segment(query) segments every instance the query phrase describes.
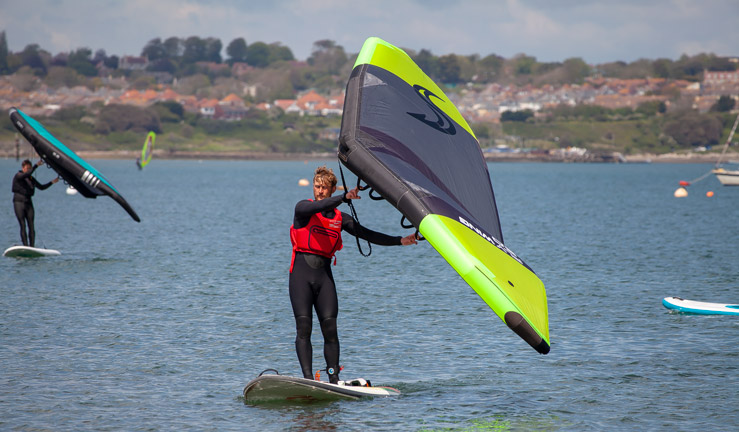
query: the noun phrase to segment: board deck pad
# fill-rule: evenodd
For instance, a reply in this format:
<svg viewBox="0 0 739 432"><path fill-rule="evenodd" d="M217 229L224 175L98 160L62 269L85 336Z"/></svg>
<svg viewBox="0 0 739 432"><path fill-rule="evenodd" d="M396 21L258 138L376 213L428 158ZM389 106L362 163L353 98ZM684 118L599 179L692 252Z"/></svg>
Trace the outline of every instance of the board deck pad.
<svg viewBox="0 0 739 432"><path fill-rule="evenodd" d="M689 300L678 297L667 297L662 300L663 305L667 308L679 312L692 314L717 315L739 315L739 304L724 304L720 303L704 302Z"/></svg>
<svg viewBox="0 0 739 432"><path fill-rule="evenodd" d="M375 387L365 380L361 379L342 381L338 384L332 384L327 382L276 374L262 374L248 383L243 390L245 401L250 403L267 402L311 402L349 400L355 400L363 398L394 396L400 395L400 391L391 387L379 386Z"/></svg>
<svg viewBox="0 0 739 432"><path fill-rule="evenodd" d="M22 258L30 258L48 256L53 256L62 255L59 251L51 249L38 248L26 246L12 246L4 251L3 256L9 257Z"/></svg>

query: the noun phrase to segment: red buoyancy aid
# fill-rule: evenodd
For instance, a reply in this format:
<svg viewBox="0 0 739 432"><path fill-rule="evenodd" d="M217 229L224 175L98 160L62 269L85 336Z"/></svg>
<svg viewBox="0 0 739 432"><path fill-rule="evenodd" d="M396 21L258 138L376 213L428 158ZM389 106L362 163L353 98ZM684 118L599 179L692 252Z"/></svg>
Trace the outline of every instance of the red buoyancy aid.
<svg viewBox="0 0 739 432"><path fill-rule="evenodd" d="M336 251L340 250L343 246L341 234L342 218L341 212L337 209L334 209L335 213L333 218L326 218L319 212L312 215L308 223L305 227L297 229L292 226L290 228L290 236L293 248L290 272L292 272L294 264L296 252L304 252L318 255L329 258L333 257Z"/></svg>

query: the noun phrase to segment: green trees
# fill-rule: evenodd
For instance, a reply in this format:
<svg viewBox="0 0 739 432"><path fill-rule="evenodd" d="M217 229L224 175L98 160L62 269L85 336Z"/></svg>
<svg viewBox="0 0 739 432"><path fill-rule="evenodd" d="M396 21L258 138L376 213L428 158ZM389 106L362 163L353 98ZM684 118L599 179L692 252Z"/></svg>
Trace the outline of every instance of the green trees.
<svg viewBox="0 0 739 432"><path fill-rule="evenodd" d="M405 49L413 59L433 80L455 85L467 82L486 84L492 83L540 86L546 84L580 84L586 77L596 74L604 77L625 79L651 77L700 81L704 70L736 70L737 64L724 57L719 57L713 54L684 55L677 60L661 58L655 60L641 59L628 63L619 61L590 66L580 58L570 58L560 62L541 62L531 55L519 54L509 59L493 54L482 57L476 54L465 56L450 54L436 56L426 48L417 52ZM333 84L338 76L347 74L352 63L349 54L333 40L326 39L315 42L311 54L306 61L310 68L301 65L284 63L295 59L290 48L277 43L255 42L249 45L243 37L234 38L225 48L225 59L221 56L224 46L219 38L191 36L187 38L170 37L166 39L155 38L146 43L140 54L149 60L148 72L166 72L178 78L200 73L208 73L212 78L230 75L230 70L212 68L208 70L195 66L198 62L229 63L245 62L256 68L282 68L289 72L295 89L314 87L324 88ZM83 77L96 76L96 66L101 63L107 67L106 74L118 68L118 56L106 56L101 49L93 55L89 48L79 48L69 53L59 53L53 57L36 44L29 44L23 51L15 53L9 52L5 32L0 32L0 74L11 74L23 67L29 68L35 76L44 77L52 66L70 67ZM118 70L116 74L130 76L138 72Z"/></svg>
<svg viewBox="0 0 739 432"><path fill-rule="evenodd" d="M180 123L185 117L185 112L183 107L181 104L174 101L160 101L162 102L157 102L150 107L158 116L161 122L174 123Z"/></svg>
<svg viewBox="0 0 739 432"><path fill-rule="evenodd" d="M338 45L333 40L321 40L314 43L311 55L307 60L308 64L314 67L317 72L328 74L338 74L347 62L348 58L342 46Z"/></svg>
<svg viewBox="0 0 739 432"><path fill-rule="evenodd" d="M200 61L206 61L207 45L207 41L196 36L190 36L184 42L184 51L181 58L182 64L190 65Z"/></svg>
<svg viewBox="0 0 739 432"><path fill-rule="evenodd" d="M205 41L205 46L204 61L218 63L222 62L221 52L223 48L223 46L220 39L214 38L206 38Z"/></svg>
<svg viewBox="0 0 739 432"><path fill-rule="evenodd" d="M48 85L54 88L65 87L71 88L76 86L83 82L83 78L73 69L68 67L52 66L49 70L44 82Z"/></svg>
<svg viewBox="0 0 739 432"><path fill-rule="evenodd" d="M9 72L8 61L7 56L8 58L8 49L6 35L5 30L0 33L0 74L5 74Z"/></svg>
<svg viewBox="0 0 739 432"><path fill-rule="evenodd" d="M529 110L521 110L519 111L506 111L501 114L500 121L505 122L509 121L512 122L526 122L528 119L533 117L534 115L533 111Z"/></svg>
<svg viewBox="0 0 739 432"><path fill-rule="evenodd" d="M563 80L568 83L580 84L584 82L585 78L591 75L591 67L580 58L571 58L564 61L562 66L565 75Z"/></svg>
<svg viewBox="0 0 739 432"><path fill-rule="evenodd" d="M648 64L651 68L651 75L656 77L670 79L683 79L691 81L700 81L704 70L719 71L731 71L736 70L736 64L731 62L725 57L719 57L713 54L700 54L693 56L682 55L677 61L661 58L651 62L647 60L640 60L639 63L643 65ZM615 73L612 77L623 78L627 78ZM643 71L637 71L643 78Z"/></svg>
<svg viewBox="0 0 739 432"><path fill-rule="evenodd" d="M281 46L279 43L269 44L259 41L254 43L253 43L246 48L245 62L250 65L255 67L264 68L276 62L283 61L293 60L294 58L289 48Z"/></svg>
<svg viewBox="0 0 739 432"><path fill-rule="evenodd" d="M81 75L91 77L97 75L97 70L91 60L92 50L88 48L80 48L70 54L67 61L67 66L73 69Z"/></svg>
<svg viewBox="0 0 739 432"><path fill-rule="evenodd" d="M143 133L153 131L157 133L161 132L161 126L159 117L155 111L130 105L111 104L102 107L98 116L95 126L95 132L103 134L108 134L114 132L120 132L131 131Z"/></svg>
<svg viewBox="0 0 739 432"><path fill-rule="evenodd" d="M181 57L184 51L184 42L182 39L175 37L170 37L163 42L163 47L166 58L175 59Z"/></svg>
<svg viewBox="0 0 739 432"><path fill-rule="evenodd" d="M483 82L496 82L502 73L505 60L503 57L493 54L491 54L481 59L478 63L479 67L477 69L478 81Z"/></svg>
<svg viewBox="0 0 739 432"><path fill-rule="evenodd" d="M221 63L222 61L221 53L223 46L219 38L201 38L197 36L191 36L185 39L172 37L163 42L158 38L153 39L148 42L142 50L141 55L156 64L161 64L161 60L168 60L171 62L184 65L190 65L202 61Z"/></svg>
<svg viewBox="0 0 739 432"><path fill-rule="evenodd" d="M535 57L528 56L523 54L518 54L520 55L515 56L512 62L514 74L517 76L524 75L530 75L534 72L537 62Z"/></svg>
<svg viewBox="0 0 739 432"><path fill-rule="evenodd" d="M734 108L735 104L735 100L731 96L725 95L721 95L715 105L711 109L712 111L723 112L729 112Z"/></svg>
<svg viewBox="0 0 739 432"><path fill-rule="evenodd" d="M452 54L448 54L439 58L438 62L439 68L439 79L443 82L449 84L457 84L461 82L460 73L461 75L461 68L456 55Z"/></svg>
<svg viewBox="0 0 739 432"><path fill-rule="evenodd" d="M22 65L27 66L32 69L35 75L40 76L45 76L47 72L47 62L45 62L43 56L49 57L48 53L43 52L38 44L28 44L20 54Z"/></svg>
<svg viewBox="0 0 739 432"><path fill-rule="evenodd" d="M150 62L155 62L158 60L163 59L168 57L163 44L160 38L156 38L151 40L146 44L142 50L141 55L142 57L146 57Z"/></svg>
<svg viewBox="0 0 739 432"><path fill-rule="evenodd" d="M269 65L269 48L267 44L263 42L255 42L248 46L246 52L246 56L245 60L247 64L255 67L259 67L263 68Z"/></svg>
<svg viewBox="0 0 739 432"><path fill-rule="evenodd" d="M439 72L438 64L438 60L430 51L426 49L422 49L416 56L412 57L416 64L430 77L438 76Z"/></svg>
<svg viewBox="0 0 739 432"><path fill-rule="evenodd" d="M636 108L635 112L639 113L645 116L653 116L659 114L664 114L667 108L665 102L661 101L650 101L642 103Z"/></svg>
<svg viewBox="0 0 739 432"><path fill-rule="evenodd" d="M673 116L670 120L666 121L662 130L664 134L671 137L678 144L682 147L688 147L705 146L718 144L723 130L723 123L721 119L715 115L705 114L700 114L692 112L686 112Z"/></svg>
<svg viewBox="0 0 739 432"><path fill-rule="evenodd" d="M224 62L222 57L223 45L220 39L214 38L202 38L195 36L191 36L185 39L171 37L162 42L160 38L151 39L146 45L140 54L149 60L148 71L168 72L175 76L182 77L202 72L202 68L198 68L193 65L200 62L209 62L219 64ZM243 62L258 68L265 68L281 61L294 60L292 52L289 48L277 43L268 44L258 41L248 46L244 38L239 37L232 40L226 48L227 57L226 61L230 66L237 62Z"/></svg>
<svg viewBox="0 0 739 432"><path fill-rule="evenodd" d="M269 64L271 65L283 61L290 61L295 59L292 52L287 46L283 46L278 42L276 42L268 45L269 49Z"/></svg>
<svg viewBox="0 0 739 432"><path fill-rule="evenodd" d="M236 38L230 42L226 49L226 52L229 57L228 61L231 65L235 62L245 62L247 54L247 46L246 42L244 38Z"/></svg>

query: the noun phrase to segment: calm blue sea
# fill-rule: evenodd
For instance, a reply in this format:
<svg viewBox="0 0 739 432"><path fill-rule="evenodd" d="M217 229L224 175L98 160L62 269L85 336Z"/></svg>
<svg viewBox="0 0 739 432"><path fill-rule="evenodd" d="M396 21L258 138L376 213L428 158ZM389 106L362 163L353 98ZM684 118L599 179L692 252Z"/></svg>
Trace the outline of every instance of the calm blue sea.
<svg viewBox="0 0 739 432"><path fill-rule="evenodd" d="M66 194L62 182L35 195L37 245L61 250L62 256L42 259L0 259L0 430L83 430L310 431L419 430L432 431L523 430L735 430L739 429L739 317L670 314L660 300L670 295L705 301L739 303L739 188L722 187L712 176L690 187L688 198L673 198L679 180L695 179L709 170L711 165L491 163L490 169L506 243L534 269L547 286L552 348L548 356L539 355L505 326L428 243L407 247L373 247L371 258L362 257L349 237L334 270L340 297L339 327L345 378L361 377L402 390L402 397L304 406L249 406L240 395L245 384L267 367L287 374L299 374L294 348L294 324L286 286L291 249L288 234L294 204L312 193L297 180L310 177L318 162L212 161L155 160L141 172L132 161L91 160L141 216L137 224L108 196L92 200ZM0 159L0 189L6 196L0 208L0 250L20 242L11 203L10 182L20 163ZM399 213L387 204L366 197L356 204L362 224L390 234L403 234ZM314 366L322 365L322 340L314 325ZM43 166L36 172L40 181L49 181L54 173Z"/></svg>

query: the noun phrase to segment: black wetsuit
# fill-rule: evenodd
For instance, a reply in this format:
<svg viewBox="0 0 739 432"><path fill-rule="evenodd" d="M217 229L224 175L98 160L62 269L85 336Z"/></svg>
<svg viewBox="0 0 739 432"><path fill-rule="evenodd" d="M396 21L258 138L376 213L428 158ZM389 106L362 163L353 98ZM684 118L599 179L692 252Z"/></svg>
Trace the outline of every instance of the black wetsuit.
<svg viewBox="0 0 739 432"><path fill-rule="evenodd" d="M331 259L310 253L296 252L293 269L289 278L289 293L296 323L296 338L295 343L297 355L305 378L312 379L312 345L310 340L312 329L312 308L316 310L324 340L324 355L328 369L336 369L333 374L329 373L329 379L333 382L338 380L339 360L340 349L337 329L338 299L331 268ZM293 226L297 229L307 226L313 214L320 212L327 218L333 218L335 208L343 202L343 194L317 201L303 200L296 204ZM342 212L342 230L375 244L388 246L401 244L401 236L390 236L364 228L351 216Z"/></svg>
<svg viewBox="0 0 739 432"><path fill-rule="evenodd" d="M32 170L27 173L20 171L14 175L12 184L13 200L15 213L20 226L20 232L23 245L35 247L34 209L32 199L36 188L43 190L51 186L52 182L41 185L32 175L38 166L34 164ZM26 233L26 223L28 226L28 236Z"/></svg>

